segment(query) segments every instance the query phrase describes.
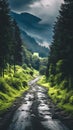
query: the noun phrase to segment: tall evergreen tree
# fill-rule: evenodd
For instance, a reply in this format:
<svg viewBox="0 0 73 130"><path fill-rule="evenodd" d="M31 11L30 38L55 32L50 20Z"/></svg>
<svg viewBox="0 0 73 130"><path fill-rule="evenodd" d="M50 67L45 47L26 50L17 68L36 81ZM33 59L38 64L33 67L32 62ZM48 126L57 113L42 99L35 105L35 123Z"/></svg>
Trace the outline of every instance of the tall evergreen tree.
<svg viewBox="0 0 73 130"><path fill-rule="evenodd" d="M9 9L8 2L7 0L0 0L0 71L1 73L0 74L3 75L4 75L4 69L7 58L7 56L9 52L9 45L11 38L10 31L11 25L11 21L9 13Z"/></svg>
<svg viewBox="0 0 73 130"><path fill-rule="evenodd" d="M22 65L22 40L20 35L20 31L18 26L15 20L13 22L13 52L14 66L17 65L15 64Z"/></svg>

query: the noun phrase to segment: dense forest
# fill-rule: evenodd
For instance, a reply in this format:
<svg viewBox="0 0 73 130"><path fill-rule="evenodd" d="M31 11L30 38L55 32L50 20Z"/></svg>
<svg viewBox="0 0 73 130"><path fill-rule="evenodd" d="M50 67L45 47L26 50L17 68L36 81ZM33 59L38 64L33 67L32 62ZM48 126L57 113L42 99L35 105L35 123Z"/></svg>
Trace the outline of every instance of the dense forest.
<svg viewBox="0 0 73 130"><path fill-rule="evenodd" d="M73 88L73 42L72 44L73 40L73 1L71 0L64 0L64 2L61 6L61 8L59 12L59 16L57 17L57 21L55 23L54 28L54 32L53 41L50 47L50 51L48 66L47 68L48 70L46 74L46 76L49 76L49 80L50 80L52 86L56 85L54 84L60 84L63 80L64 82L64 86L68 88L69 89Z"/></svg>
<svg viewBox="0 0 73 130"><path fill-rule="evenodd" d="M41 63L45 59L45 60L44 64L43 62L44 66L43 68L44 70L47 63L47 58L44 58L42 61L42 58L39 57L39 54L38 56L34 56L34 54L27 49L24 44L22 39L21 38L21 34L18 26L15 20L16 19L14 19L10 16L10 12L9 5L7 0L1 0L0 3L0 47L1 45L0 50L0 75L3 76L4 76L4 69L6 68L7 64L12 65L14 65L14 73L15 71L15 65L20 65L25 64L29 67L31 68L32 67L38 70L40 69Z"/></svg>
<svg viewBox="0 0 73 130"><path fill-rule="evenodd" d="M14 64L15 67L15 64L21 65L22 63L22 41L20 36L20 32L16 22L14 21L16 20L11 19L9 12L10 13L8 2L7 0L1 0L0 3L0 75L4 76L4 68L5 68L7 63L11 64L9 65Z"/></svg>
<svg viewBox="0 0 73 130"><path fill-rule="evenodd" d="M56 21L54 25L54 31L53 40L50 47L50 53L48 59L48 63L46 72L46 76L45 76L40 80L39 84L40 84L47 87L48 89L48 93L49 95L57 106L72 114L73 116L73 1L71 0L64 0L64 2L61 6L59 13L59 14Z"/></svg>

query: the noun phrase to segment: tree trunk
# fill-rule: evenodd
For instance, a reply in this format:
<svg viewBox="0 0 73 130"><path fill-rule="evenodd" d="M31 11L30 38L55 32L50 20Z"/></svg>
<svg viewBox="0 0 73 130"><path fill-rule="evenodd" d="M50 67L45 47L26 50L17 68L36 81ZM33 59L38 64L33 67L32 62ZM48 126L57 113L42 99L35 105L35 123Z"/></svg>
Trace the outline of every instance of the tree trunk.
<svg viewBox="0 0 73 130"><path fill-rule="evenodd" d="M15 63L15 55L14 57L14 75L16 70Z"/></svg>

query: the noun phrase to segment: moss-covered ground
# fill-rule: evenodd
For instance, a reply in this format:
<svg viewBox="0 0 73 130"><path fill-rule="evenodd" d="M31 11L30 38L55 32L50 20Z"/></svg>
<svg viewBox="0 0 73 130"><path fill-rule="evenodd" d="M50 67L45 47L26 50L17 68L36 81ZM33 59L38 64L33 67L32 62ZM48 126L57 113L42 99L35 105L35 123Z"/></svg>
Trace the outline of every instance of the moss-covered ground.
<svg viewBox="0 0 73 130"><path fill-rule="evenodd" d="M28 68L24 69L21 67L17 65L16 68L15 74L14 71L14 67L12 66L9 68L8 66L5 70L5 74L3 79L3 77L0 77L0 114L7 110L12 104L16 99L16 98L21 96L22 94L23 93L29 89L29 87L27 83L34 78L35 78L35 77L38 73L37 71L33 69L33 70L27 67ZM33 73L30 72L34 71L33 72Z"/></svg>
<svg viewBox="0 0 73 130"><path fill-rule="evenodd" d="M48 94L51 98L55 104L57 104L58 107L61 108L70 113L73 114L73 90L72 89L68 90L68 89L63 87L63 82L59 85L61 86L56 85L56 86L51 87L49 81L48 83L48 79L47 81L45 76L44 76L39 80L38 84L42 85L42 86L47 88L48 90Z"/></svg>

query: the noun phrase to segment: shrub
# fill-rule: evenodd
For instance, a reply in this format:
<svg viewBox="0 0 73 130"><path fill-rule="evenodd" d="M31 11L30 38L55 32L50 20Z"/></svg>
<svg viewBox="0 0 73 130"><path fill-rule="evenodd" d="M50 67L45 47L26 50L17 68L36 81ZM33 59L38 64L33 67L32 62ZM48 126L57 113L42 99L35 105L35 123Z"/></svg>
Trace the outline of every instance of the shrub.
<svg viewBox="0 0 73 130"><path fill-rule="evenodd" d="M53 80L55 80L55 84L58 84L59 85L63 79L63 77L62 73L59 73L55 75L55 79Z"/></svg>
<svg viewBox="0 0 73 130"><path fill-rule="evenodd" d="M49 67L49 75L52 75L53 74L54 76L55 72L55 67L52 63Z"/></svg>
<svg viewBox="0 0 73 130"><path fill-rule="evenodd" d="M69 96L70 98L69 94L65 94L63 98L62 99L62 104L65 104L69 102Z"/></svg>
<svg viewBox="0 0 73 130"><path fill-rule="evenodd" d="M11 83L10 81L10 85L14 88L19 90L22 86L22 84L21 80L20 80L16 78L12 78Z"/></svg>
<svg viewBox="0 0 73 130"><path fill-rule="evenodd" d="M27 69L27 65L25 64L23 64L22 67L23 69Z"/></svg>
<svg viewBox="0 0 73 130"><path fill-rule="evenodd" d="M20 78L20 75L17 73L16 72L13 76L16 78Z"/></svg>
<svg viewBox="0 0 73 130"><path fill-rule="evenodd" d="M73 96L71 96L69 101L71 102L69 103L73 105Z"/></svg>
<svg viewBox="0 0 73 130"><path fill-rule="evenodd" d="M3 95L4 94L0 92L0 100L6 100L6 97ZM1 103L0 105L1 107Z"/></svg>
<svg viewBox="0 0 73 130"><path fill-rule="evenodd" d="M27 82L25 81L22 82L23 87L26 87L27 86Z"/></svg>
<svg viewBox="0 0 73 130"><path fill-rule="evenodd" d="M33 71L30 71L30 75L33 76Z"/></svg>
<svg viewBox="0 0 73 130"><path fill-rule="evenodd" d="M55 85L54 80L54 75L51 74L49 78L49 80L51 87Z"/></svg>
<svg viewBox="0 0 73 130"><path fill-rule="evenodd" d="M63 72L63 65L64 61L63 60L59 60L56 64L56 72L58 73Z"/></svg>
<svg viewBox="0 0 73 130"><path fill-rule="evenodd" d="M4 93L8 91L8 85L3 78L0 78L0 91Z"/></svg>
<svg viewBox="0 0 73 130"><path fill-rule="evenodd" d="M25 76L24 72L18 72L14 74L14 78L16 78L22 80L26 77Z"/></svg>
<svg viewBox="0 0 73 130"><path fill-rule="evenodd" d="M41 75L45 75L46 73L46 66L40 66L40 67L39 71Z"/></svg>
<svg viewBox="0 0 73 130"><path fill-rule="evenodd" d="M60 87L63 89L68 88L69 83L67 82L69 81L65 80L61 82Z"/></svg>

